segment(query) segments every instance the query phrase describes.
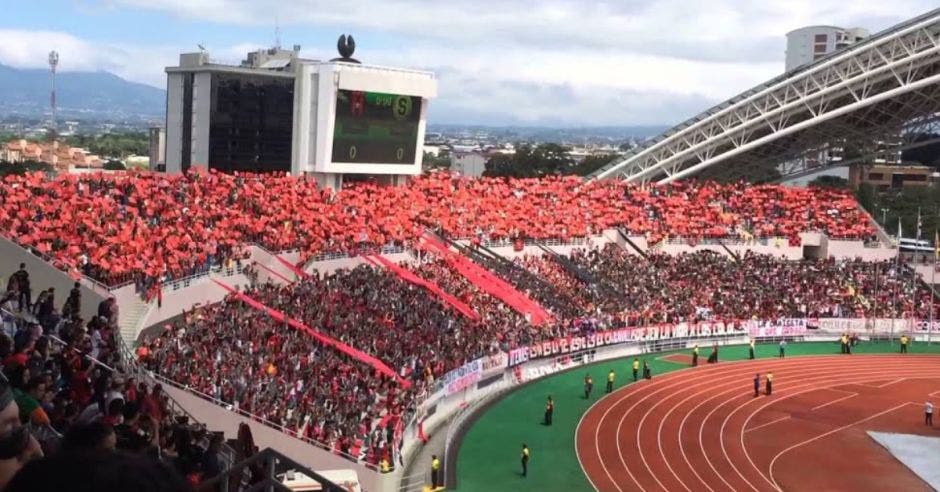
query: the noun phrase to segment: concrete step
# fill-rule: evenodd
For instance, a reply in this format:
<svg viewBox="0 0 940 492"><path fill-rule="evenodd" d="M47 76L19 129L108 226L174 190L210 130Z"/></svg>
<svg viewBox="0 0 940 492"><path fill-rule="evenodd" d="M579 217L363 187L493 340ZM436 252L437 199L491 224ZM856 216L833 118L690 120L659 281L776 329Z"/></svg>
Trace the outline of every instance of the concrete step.
<svg viewBox="0 0 940 492"><path fill-rule="evenodd" d="M151 305L141 300L135 300L133 304L122 306L121 312L119 316L119 328L122 337L129 348L133 348L137 333L138 326L141 320L147 313Z"/></svg>

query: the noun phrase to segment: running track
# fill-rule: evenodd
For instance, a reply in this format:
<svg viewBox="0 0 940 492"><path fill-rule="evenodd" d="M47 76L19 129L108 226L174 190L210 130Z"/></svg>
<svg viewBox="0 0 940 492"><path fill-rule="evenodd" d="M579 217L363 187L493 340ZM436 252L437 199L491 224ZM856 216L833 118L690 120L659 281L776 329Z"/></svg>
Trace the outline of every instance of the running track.
<svg viewBox="0 0 940 492"><path fill-rule="evenodd" d="M761 490L802 489L812 481L818 485L827 471L837 475L828 484L842 487L867 460L867 453L886 453L868 445L861 436L865 426L903 421L910 427L923 420L922 405L930 393L940 391L940 357L924 355L841 355L784 359L762 359L702 366L675 372L627 386L598 401L583 417L576 434L577 456L592 485L600 491L661 490L674 491ZM886 481L895 488L924 489L927 485L892 459L880 456ZM754 373L761 373L761 391L767 370L775 373L773 396L753 397ZM860 481L854 487L885 490L882 484ZM902 431L924 432L923 426ZM842 438L855 431L854 441Z"/></svg>

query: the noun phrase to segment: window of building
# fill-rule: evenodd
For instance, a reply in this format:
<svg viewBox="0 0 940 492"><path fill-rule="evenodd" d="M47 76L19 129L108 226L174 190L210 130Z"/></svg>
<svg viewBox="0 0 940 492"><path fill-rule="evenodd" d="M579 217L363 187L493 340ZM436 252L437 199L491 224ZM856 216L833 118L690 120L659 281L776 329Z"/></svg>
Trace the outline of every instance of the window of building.
<svg viewBox="0 0 940 492"><path fill-rule="evenodd" d="M184 173L189 170L191 165L192 149L192 122L193 100L194 73L183 73L183 96L182 119L181 152L181 169Z"/></svg>
<svg viewBox="0 0 940 492"><path fill-rule="evenodd" d="M294 79L229 73L223 74L213 73L211 92L209 148L209 167L223 171L289 172L291 168L291 151L293 124Z"/></svg>
<svg viewBox="0 0 940 492"><path fill-rule="evenodd" d="M868 175L868 179L870 180L874 180L876 181L884 179L884 174L882 173L869 173Z"/></svg>
<svg viewBox="0 0 940 492"><path fill-rule="evenodd" d="M815 43L826 43L828 39L828 38L827 34L815 34L814 39Z"/></svg>

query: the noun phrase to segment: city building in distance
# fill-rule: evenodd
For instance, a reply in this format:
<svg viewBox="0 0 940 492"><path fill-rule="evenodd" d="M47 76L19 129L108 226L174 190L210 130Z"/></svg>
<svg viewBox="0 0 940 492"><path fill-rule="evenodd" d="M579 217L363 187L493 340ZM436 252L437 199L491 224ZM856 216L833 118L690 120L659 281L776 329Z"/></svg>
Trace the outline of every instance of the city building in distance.
<svg viewBox="0 0 940 492"><path fill-rule="evenodd" d="M862 28L844 28L819 25L821 26L807 26L787 33L787 42L785 68L786 73L790 71L813 62L834 52L848 47L869 37L869 32Z"/></svg>
<svg viewBox="0 0 940 492"><path fill-rule="evenodd" d="M278 47L253 52L238 66L213 63L206 51L181 54L179 66L167 68L167 100L165 170L169 173L184 172L194 166L228 172L281 172L315 177L321 186L339 189L345 176L355 179L368 176L390 183L399 183L407 176L420 174L428 101L436 96L437 84L433 73L362 64L351 57L355 42L342 36L338 45L341 57L326 62L301 58L299 45L288 51Z"/></svg>

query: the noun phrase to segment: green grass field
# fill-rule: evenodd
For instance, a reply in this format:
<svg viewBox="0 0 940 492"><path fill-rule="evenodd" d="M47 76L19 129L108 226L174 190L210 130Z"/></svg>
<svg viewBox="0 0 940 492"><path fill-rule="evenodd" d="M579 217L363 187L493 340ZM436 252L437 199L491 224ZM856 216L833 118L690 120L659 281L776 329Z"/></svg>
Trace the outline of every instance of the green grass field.
<svg viewBox="0 0 940 492"><path fill-rule="evenodd" d="M534 490L543 491L567 491L592 490L579 465L575 450L575 431L581 416L590 406L604 395L607 372L613 368L616 373L615 389L632 382L631 357L623 359L596 363L536 381L511 393L488 409L469 430L459 450L457 466L458 488L461 492ZM787 348L787 357L839 353L839 344L835 342L823 343L792 343ZM653 376L688 366L657 359L671 353L691 354L690 350L647 355ZM899 350L897 342L892 345L887 342L863 342L852 351L858 353L885 353ZM747 358L747 345L720 347L720 361L739 360ZM556 405L552 427L541 425L547 395L552 395ZM531 454L528 477L522 478L519 457L523 441L528 444ZM940 344L915 343L911 348L911 353L940 353ZM757 358L777 356L777 344L758 344L756 351ZM589 373L595 382L591 400L583 400L583 377ZM704 363L711 348L702 346L700 363Z"/></svg>

